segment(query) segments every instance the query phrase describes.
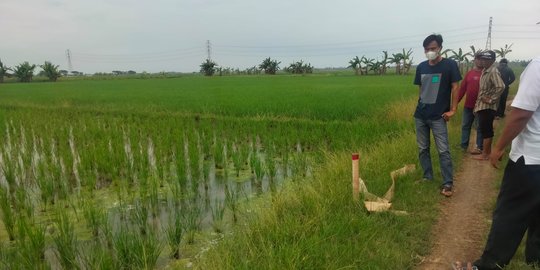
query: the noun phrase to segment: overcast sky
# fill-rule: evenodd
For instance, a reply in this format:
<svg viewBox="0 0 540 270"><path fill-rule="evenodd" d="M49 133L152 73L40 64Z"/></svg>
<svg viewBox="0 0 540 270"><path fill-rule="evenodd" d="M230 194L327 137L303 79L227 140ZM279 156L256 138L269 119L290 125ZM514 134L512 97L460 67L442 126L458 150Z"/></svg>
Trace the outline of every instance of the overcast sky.
<svg viewBox="0 0 540 270"><path fill-rule="evenodd" d="M249 0L163 0L147 1L125 0L0 0L0 59L10 67L25 61L40 64L47 60L59 65L61 69L68 69L66 50L70 50L73 69L87 73L129 70L154 72L165 71L193 72L199 70L199 66L207 57L207 40L210 41L211 59L223 67L245 68L257 65L267 56L282 62L281 68L300 59L318 68L347 66L348 61L357 55L380 59L383 49L392 53L411 48L414 52L414 64L424 60L422 42L425 37L434 32L443 34L445 48L469 50L470 45L483 49L486 45L489 17L493 16L492 49L514 43L508 59L530 59L540 54L540 10L540 0L474 0L434 1L409 0L405 1L359 0L275 0L271 1Z"/></svg>

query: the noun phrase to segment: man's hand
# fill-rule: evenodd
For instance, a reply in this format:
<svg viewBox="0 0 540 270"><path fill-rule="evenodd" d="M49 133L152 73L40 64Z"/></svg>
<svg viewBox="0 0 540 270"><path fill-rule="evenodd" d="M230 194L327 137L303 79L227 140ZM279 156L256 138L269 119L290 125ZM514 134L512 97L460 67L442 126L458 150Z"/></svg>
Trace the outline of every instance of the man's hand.
<svg viewBox="0 0 540 270"><path fill-rule="evenodd" d="M504 153L504 149L499 149L495 147L492 151L490 155L490 162L493 167L498 169L499 167L499 161L501 161Z"/></svg>
<svg viewBox="0 0 540 270"><path fill-rule="evenodd" d="M450 110L450 111L443 113L443 115L442 116L445 121L449 121L451 117L455 114L455 110Z"/></svg>
<svg viewBox="0 0 540 270"><path fill-rule="evenodd" d="M492 104L493 102L493 100L491 98L483 96L481 99L484 103Z"/></svg>

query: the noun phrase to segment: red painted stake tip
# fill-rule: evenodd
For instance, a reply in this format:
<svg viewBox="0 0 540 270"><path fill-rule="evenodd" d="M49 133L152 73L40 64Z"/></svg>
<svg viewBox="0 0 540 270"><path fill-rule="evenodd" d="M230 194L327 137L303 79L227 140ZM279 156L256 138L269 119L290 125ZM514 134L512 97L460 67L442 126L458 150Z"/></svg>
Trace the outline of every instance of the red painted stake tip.
<svg viewBox="0 0 540 270"><path fill-rule="evenodd" d="M352 160L358 160L359 158L359 154L357 153L353 153L352 156Z"/></svg>

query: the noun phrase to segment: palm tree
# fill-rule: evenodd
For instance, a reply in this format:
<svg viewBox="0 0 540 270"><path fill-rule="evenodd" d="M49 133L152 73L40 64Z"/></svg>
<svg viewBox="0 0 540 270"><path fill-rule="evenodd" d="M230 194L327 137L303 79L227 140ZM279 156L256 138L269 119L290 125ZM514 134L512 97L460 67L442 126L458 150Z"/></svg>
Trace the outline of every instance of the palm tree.
<svg viewBox="0 0 540 270"><path fill-rule="evenodd" d="M14 75L15 77L19 78L20 83L21 82L29 82L31 81L34 74L33 73L36 66L37 65L31 65L27 62L22 62L24 63L20 64L13 69Z"/></svg>
<svg viewBox="0 0 540 270"><path fill-rule="evenodd" d="M206 76L211 76L215 73L217 64L209 59L208 59L199 66L201 67L200 72L202 73Z"/></svg>
<svg viewBox="0 0 540 270"><path fill-rule="evenodd" d="M460 47L457 52L454 50L452 50L453 55L449 57L451 58L449 59L453 59L458 63L459 69L461 74L463 74L464 68L464 64L468 62L468 58L467 57L472 55L469 52L465 53L463 53L463 51Z"/></svg>
<svg viewBox="0 0 540 270"><path fill-rule="evenodd" d="M509 44L505 44L505 46L499 49L495 49L494 52L501 58L506 58L506 55L511 52L512 52L511 48L513 44L507 45Z"/></svg>
<svg viewBox="0 0 540 270"><path fill-rule="evenodd" d="M61 75L61 74L58 69L59 66L57 65L53 65L51 62L45 61L46 62L42 65L40 65L44 72L46 77L48 77L50 81L56 81Z"/></svg>
<svg viewBox="0 0 540 270"><path fill-rule="evenodd" d="M358 76L360 72L361 68L361 61L359 57L358 56L354 56L356 57L349 61L350 66L349 64L348 68L353 68L355 70L355 74Z"/></svg>
<svg viewBox="0 0 540 270"><path fill-rule="evenodd" d="M8 75L7 74L7 71L11 69L10 68L4 65L0 59L0 83L3 83L4 81L4 76Z"/></svg>
<svg viewBox="0 0 540 270"><path fill-rule="evenodd" d="M276 61L278 60L273 60L269 57L265 59L264 59L262 63L259 66L261 69L265 71L265 74L269 74L274 75L276 74L277 70L279 70L279 65L281 62Z"/></svg>

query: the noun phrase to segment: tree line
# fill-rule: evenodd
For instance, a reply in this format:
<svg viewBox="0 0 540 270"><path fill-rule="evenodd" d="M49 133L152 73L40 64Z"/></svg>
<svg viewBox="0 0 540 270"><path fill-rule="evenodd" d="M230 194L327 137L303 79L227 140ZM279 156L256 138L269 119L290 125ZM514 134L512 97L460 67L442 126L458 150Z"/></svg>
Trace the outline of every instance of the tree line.
<svg viewBox="0 0 540 270"><path fill-rule="evenodd" d="M401 75L408 74L413 63L412 53L412 49L405 50L404 47L401 52L389 54L388 51L382 51L382 57L378 60L364 56L360 57L356 56L349 61L347 68L352 68L357 76L370 74L381 75L387 74L388 67L391 65L395 67L396 74ZM281 62L269 57L263 60L260 64L243 70L225 67L219 67L217 63L207 58L200 66L200 72L206 76L212 76L216 73L220 75L243 74L251 75L266 74L275 75L280 69ZM0 83L4 82L4 77L15 77L21 82L31 82L37 65L31 64L26 61L12 68L5 66L0 59ZM469 57L474 58L474 55L479 52L474 46L470 46L470 51L466 52L460 48L458 50L448 49L441 52L442 57L454 59L458 64L461 74L465 73L472 67ZM39 74L54 82L61 76L67 76L69 73L65 70L58 70L59 66L55 65L46 60L43 65L38 65L42 70ZM283 69L285 72L293 74L306 74L313 73L314 66L301 60L291 63ZM506 44L503 48L493 50L499 58L505 58L512 50L511 48L513 44ZM135 71L130 70L128 71L112 71L113 75L135 74ZM72 75L82 75L82 72L72 71Z"/></svg>
<svg viewBox="0 0 540 270"><path fill-rule="evenodd" d="M402 75L408 74L413 64L413 57L412 59L413 50L403 48L400 52L389 54L388 51L382 51L382 55L381 60L370 58L364 56L360 57L356 56L349 61L347 68L352 68L357 76L370 74L381 75L387 74L388 66L395 67L395 74ZM217 73L219 75L244 74L250 75L255 74L267 74L274 75L279 69L280 62L269 57L262 61L259 65L248 68L244 70L219 67L217 63L209 59L205 60L200 66L200 72L207 76L212 76ZM465 73L472 67L471 62L475 54L479 52L474 46L470 46L470 51L466 52L461 48L457 50L447 49L441 52L442 57L453 59L457 62L461 73ZM303 74L312 73L314 68L310 63L305 63L301 60L290 64L282 70L286 72L294 74ZM512 44L506 44L503 48L493 50L499 58L505 58L512 50Z"/></svg>

